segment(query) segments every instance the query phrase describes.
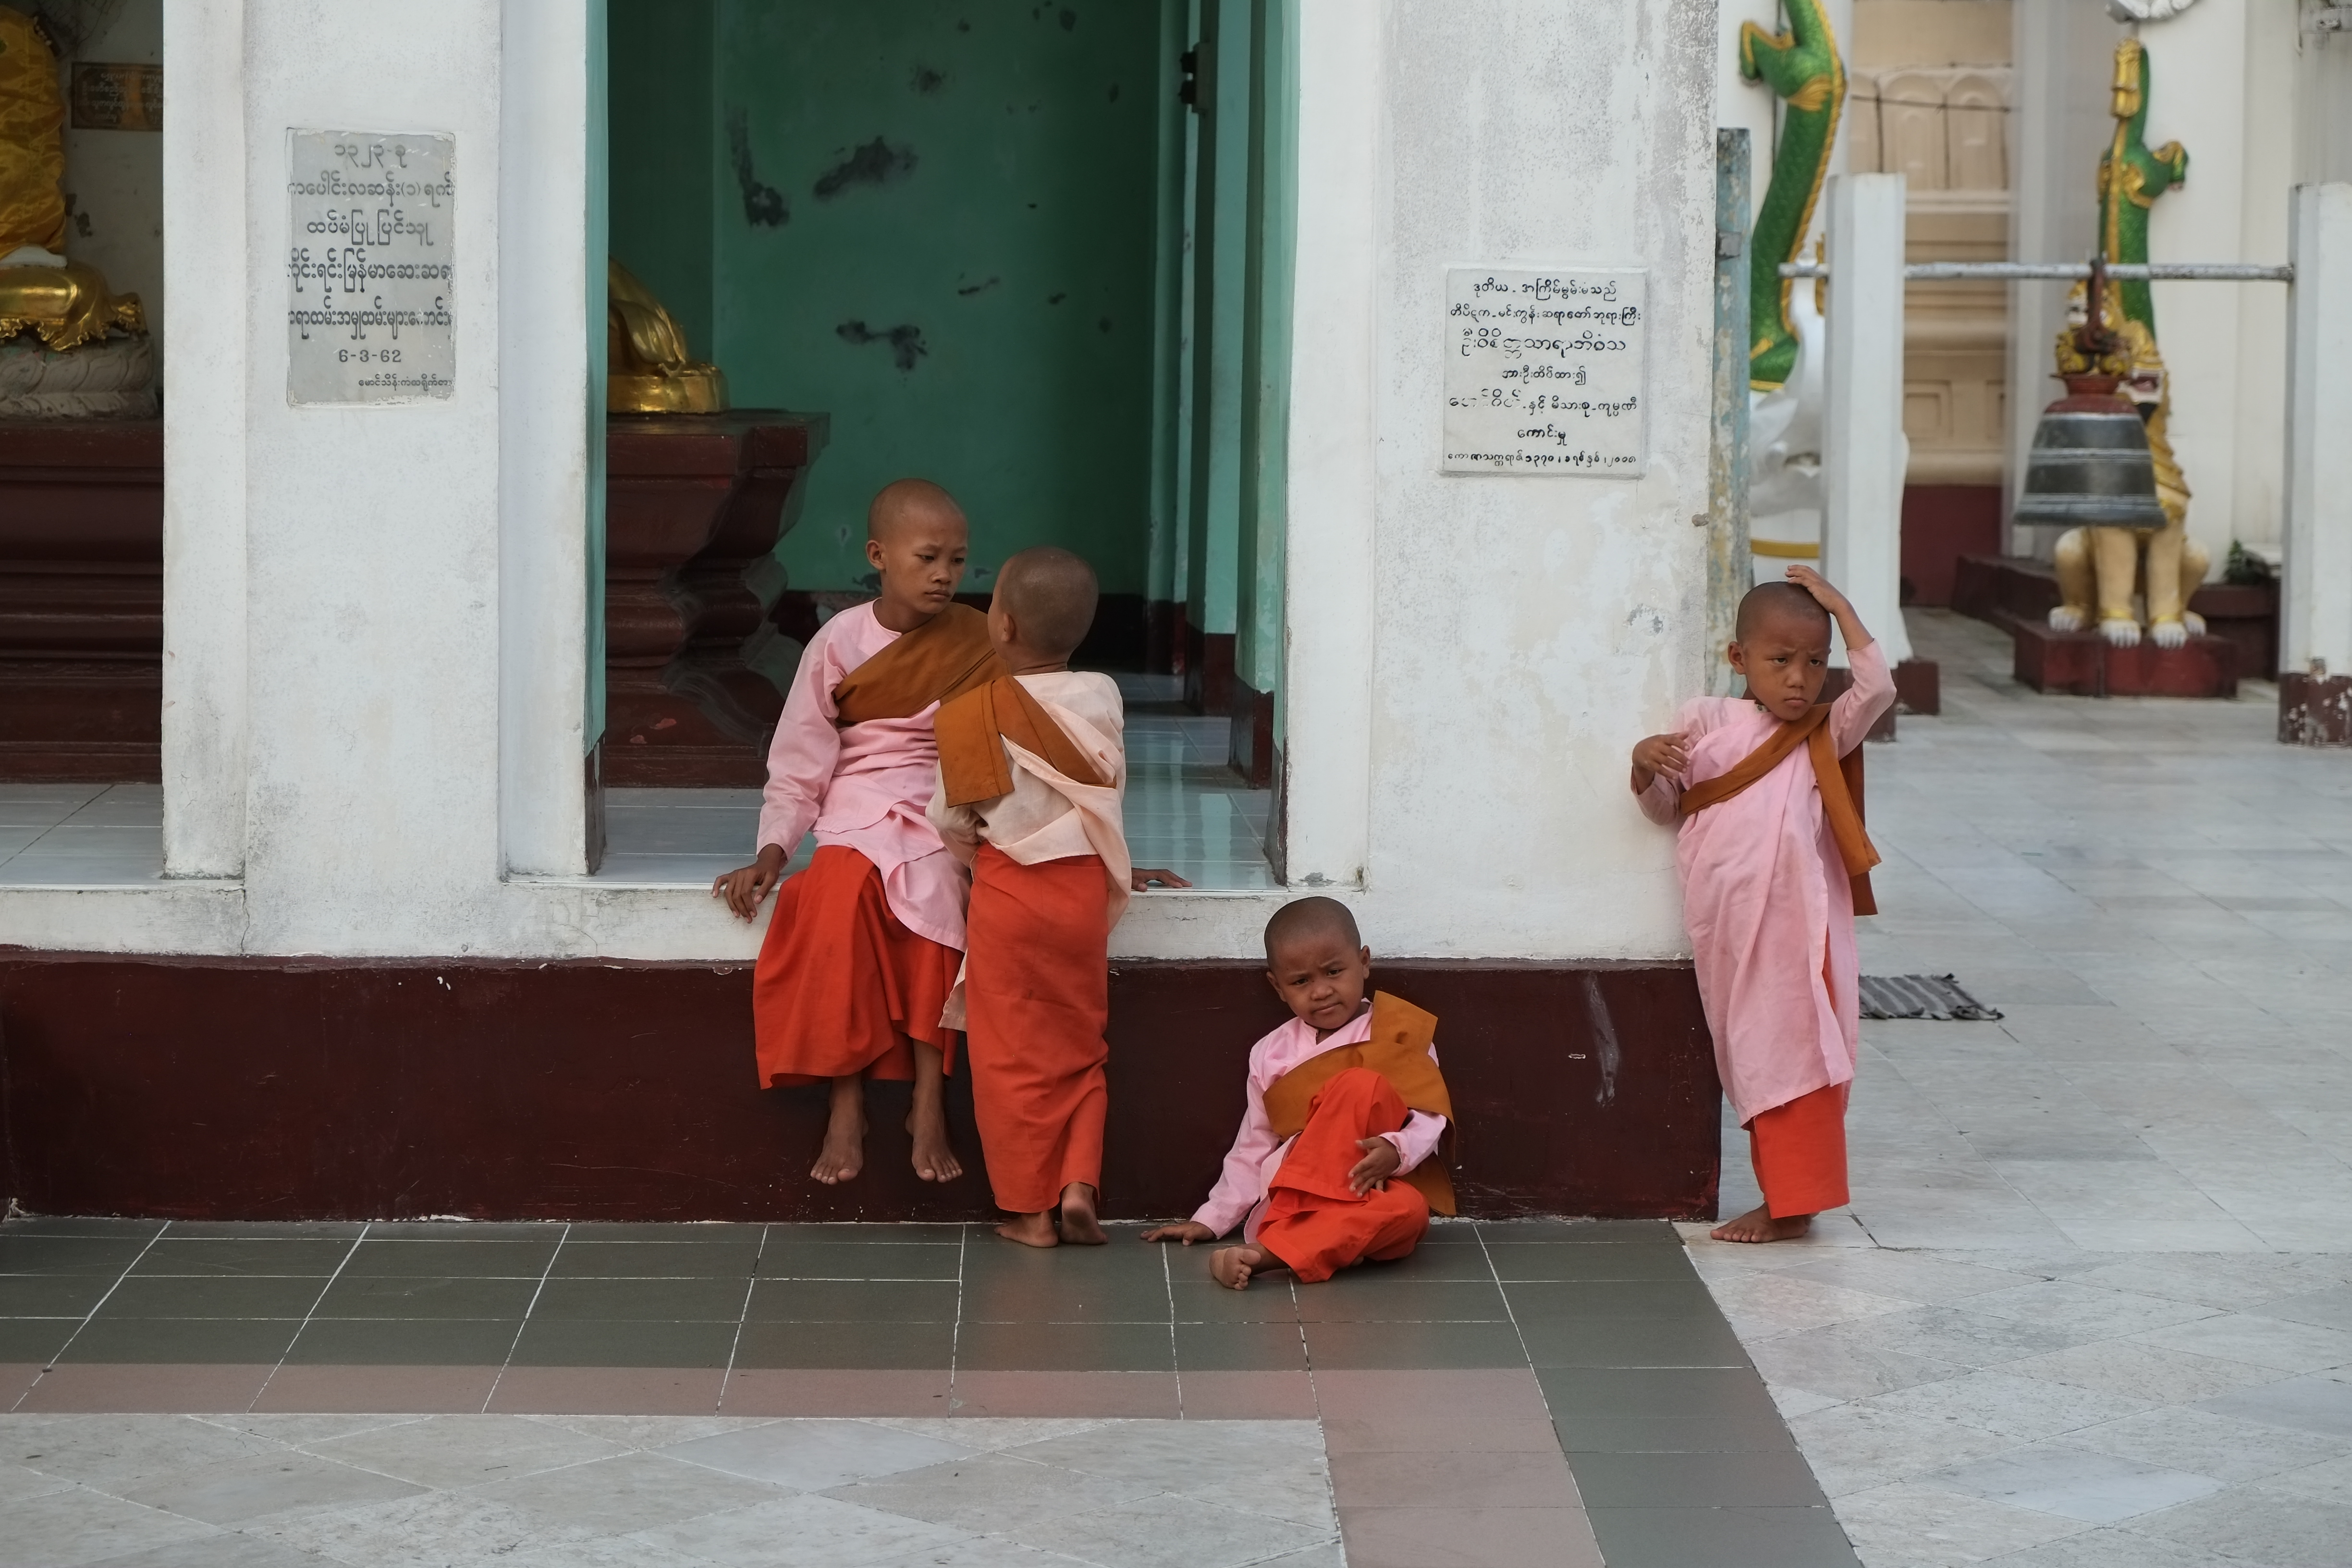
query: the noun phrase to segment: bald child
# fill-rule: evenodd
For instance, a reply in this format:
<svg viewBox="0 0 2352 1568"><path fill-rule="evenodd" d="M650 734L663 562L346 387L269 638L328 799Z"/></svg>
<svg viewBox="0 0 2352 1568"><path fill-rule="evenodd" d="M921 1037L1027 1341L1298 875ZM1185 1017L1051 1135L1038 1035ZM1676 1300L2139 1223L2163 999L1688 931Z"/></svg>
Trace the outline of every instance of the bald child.
<svg viewBox="0 0 2352 1568"><path fill-rule="evenodd" d="M912 1079L911 1160L919 1179L944 1183L962 1174L944 1121L942 1077L952 1068L953 1034L940 1022L964 950L965 872L926 816L938 763L932 720L941 701L1002 674L981 612L952 602L970 549L966 517L948 491L923 479L902 479L883 489L868 508L866 557L878 575L878 596L827 619L804 649L772 742L755 863L718 878L712 889L740 919L751 920L803 837L814 830L818 847L810 867L782 884L752 982L757 1062L761 1087L829 1086L828 1129L810 1175L828 1186L856 1177L864 1163L866 1079Z"/></svg>
<svg viewBox="0 0 2352 1568"><path fill-rule="evenodd" d="M1144 1241L1208 1242L1242 1226L1242 1241L1213 1254L1210 1273L1217 1282L1240 1290L1256 1275L1286 1268L1311 1283L1367 1260L1395 1260L1412 1252L1426 1231L1431 1212L1454 1213L1451 1183L1436 1152L1454 1114L1433 1047L1434 1016L1391 995L1369 993L1372 963L1349 910L1333 899L1311 896L1284 905L1265 931L1267 979L1294 1016L1250 1049L1242 1125L1213 1190L1191 1220L1145 1231Z"/></svg>
<svg viewBox="0 0 2352 1568"><path fill-rule="evenodd" d="M1862 826L1861 743L1895 696L1883 652L1844 596L1809 567L1791 565L1786 582L1759 585L1742 600L1727 660L1748 681L1744 699L1697 698L1682 706L1672 732L1648 737L1633 748L1630 784L1646 816L1678 829L1677 861L1696 975L1723 1087L1749 1137L1763 1204L1713 1231L1716 1240L1766 1243L1805 1235L1815 1214L1848 1203L1844 1112L1858 1051L1858 975L1853 918L1874 911L1866 872L1878 858ZM1853 680L1831 704L1819 701L1828 671L1832 621L1844 640Z"/></svg>
<svg viewBox="0 0 2352 1568"><path fill-rule="evenodd" d="M960 999L982 1154L995 1203L1013 1215L998 1233L1034 1247L1104 1242L1097 1214L1107 1100L1108 937L1131 893L1154 880L1183 887L1169 871L1132 868L1123 833L1123 708L1117 685L1106 675L1071 671L1067 662L1091 626L1099 593L1093 570L1073 552L1050 547L1021 551L999 568L986 632L1007 673L941 707L937 718L940 755L929 816L947 843L972 867L967 964Z"/></svg>

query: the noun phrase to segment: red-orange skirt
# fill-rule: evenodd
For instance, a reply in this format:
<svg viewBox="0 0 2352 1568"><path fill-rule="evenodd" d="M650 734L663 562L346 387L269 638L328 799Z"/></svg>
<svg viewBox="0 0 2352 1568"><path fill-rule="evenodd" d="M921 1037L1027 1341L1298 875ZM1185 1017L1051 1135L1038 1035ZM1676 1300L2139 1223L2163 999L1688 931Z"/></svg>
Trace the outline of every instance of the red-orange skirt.
<svg viewBox="0 0 2352 1568"><path fill-rule="evenodd" d="M1106 870L1100 858L1089 854L1024 866L984 844L975 864L968 931L970 963L966 977L967 1039L976 1120L995 1203L1013 1213L1039 1213L1057 1205L1063 1187L1076 1181L1099 1187L1107 1100L1108 911Z"/></svg>
<svg viewBox="0 0 2352 1568"><path fill-rule="evenodd" d="M759 1082L764 1087L788 1087L856 1074L888 1079L911 1079L915 1065L908 1037L939 1047L952 1072L954 1035L938 1023L962 960L957 952L909 931L889 909L877 868L860 853L845 846L822 846L806 869L786 879L779 889L752 984Z"/></svg>
<svg viewBox="0 0 2352 1568"><path fill-rule="evenodd" d="M1849 1204L1844 1114L1850 1084L1826 1086L1759 1114L1748 1123L1756 1175L1772 1218L1782 1218L1817 1214Z"/></svg>

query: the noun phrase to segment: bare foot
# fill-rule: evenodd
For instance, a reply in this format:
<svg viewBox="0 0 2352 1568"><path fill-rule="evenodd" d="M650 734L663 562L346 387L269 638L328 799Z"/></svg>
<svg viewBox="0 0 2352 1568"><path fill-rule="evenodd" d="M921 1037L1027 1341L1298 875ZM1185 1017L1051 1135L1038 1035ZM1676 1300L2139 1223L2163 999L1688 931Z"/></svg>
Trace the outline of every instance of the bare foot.
<svg viewBox="0 0 2352 1568"><path fill-rule="evenodd" d="M1237 1290L1246 1289L1253 1273L1280 1266L1271 1254L1253 1244L1221 1248L1213 1254L1210 1268L1211 1276L1217 1283Z"/></svg>
<svg viewBox="0 0 2352 1568"><path fill-rule="evenodd" d="M862 1079L855 1075L834 1079L828 1126L820 1153L811 1171L813 1180L831 1186L853 1179L862 1171L864 1138L866 1131Z"/></svg>
<svg viewBox="0 0 2352 1568"><path fill-rule="evenodd" d="M1097 1246L1107 1244L1108 1238L1097 1220L1095 1206L1097 1193L1090 1184L1073 1182L1064 1189L1060 1208L1059 1233L1062 1241L1075 1245Z"/></svg>
<svg viewBox="0 0 2352 1568"><path fill-rule="evenodd" d="M1813 1216L1808 1215L1774 1219L1766 1205L1759 1206L1723 1224L1710 1233L1712 1238L1719 1241L1750 1243L1765 1243L1797 1238L1809 1233Z"/></svg>
<svg viewBox="0 0 2352 1568"><path fill-rule="evenodd" d="M1061 1238L1054 1225L1051 1210L1020 1215L996 1227L997 1234L1005 1239L1035 1247L1045 1248L1058 1246Z"/></svg>
<svg viewBox="0 0 2352 1568"><path fill-rule="evenodd" d="M964 1172L950 1141L943 1104L942 1057L939 1048L919 1041L911 1042L916 1068L911 1110L907 1126L912 1141L912 1165L919 1180L944 1183L959 1178Z"/></svg>
<svg viewBox="0 0 2352 1568"><path fill-rule="evenodd" d="M907 1128L912 1139L912 1165L919 1180L943 1183L959 1178L964 1172L952 1148L943 1116L936 1111L928 1119L918 1111L908 1118Z"/></svg>

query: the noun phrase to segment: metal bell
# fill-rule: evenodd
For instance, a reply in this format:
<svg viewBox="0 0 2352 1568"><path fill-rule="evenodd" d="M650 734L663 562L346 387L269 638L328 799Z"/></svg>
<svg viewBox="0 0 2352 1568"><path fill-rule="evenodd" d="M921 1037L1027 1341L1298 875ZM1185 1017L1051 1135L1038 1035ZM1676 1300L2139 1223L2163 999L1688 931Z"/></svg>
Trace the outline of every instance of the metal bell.
<svg viewBox="0 0 2352 1568"><path fill-rule="evenodd" d="M2049 405L2042 416L2028 457L2026 474L2014 515L2018 523L2071 528L2082 526L2162 529L2168 520L2158 499L2155 469L2144 424L2134 403L2114 392L2115 379L2104 376L2069 376L2069 395Z"/></svg>

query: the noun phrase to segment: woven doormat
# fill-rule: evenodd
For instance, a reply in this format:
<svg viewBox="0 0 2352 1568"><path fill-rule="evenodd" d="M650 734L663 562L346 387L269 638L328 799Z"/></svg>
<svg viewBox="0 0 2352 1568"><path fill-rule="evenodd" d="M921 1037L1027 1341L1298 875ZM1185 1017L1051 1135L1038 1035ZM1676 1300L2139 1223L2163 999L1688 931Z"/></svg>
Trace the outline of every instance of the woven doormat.
<svg viewBox="0 0 2352 1568"><path fill-rule="evenodd" d="M1956 983L1954 975L1862 976L1860 983L1861 1016L1873 1019L1927 1019L1942 1021L1987 1021L2001 1019L2002 1012L1978 1002Z"/></svg>

